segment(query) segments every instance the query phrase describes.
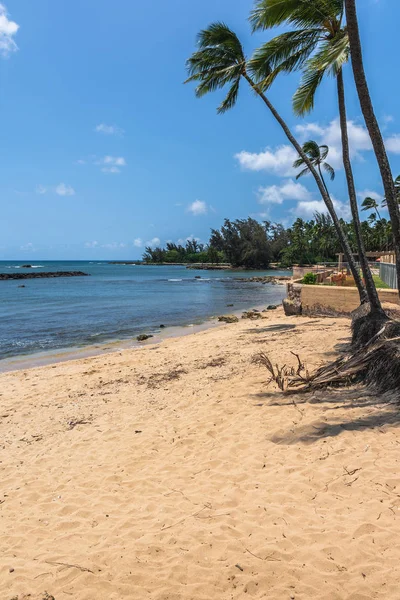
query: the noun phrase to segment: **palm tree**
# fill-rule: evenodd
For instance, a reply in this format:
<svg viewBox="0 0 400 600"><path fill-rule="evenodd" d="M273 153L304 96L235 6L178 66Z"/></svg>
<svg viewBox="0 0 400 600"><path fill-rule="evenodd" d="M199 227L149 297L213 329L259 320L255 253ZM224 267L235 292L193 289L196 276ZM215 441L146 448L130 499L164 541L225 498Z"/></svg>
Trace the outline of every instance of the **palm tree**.
<svg viewBox="0 0 400 600"><path fill-rule="evenodd" d="M398 287L400 294L400 211L392 174L384 143L377 119L374 112L364 69L362 51L357 16L355 0L344 0L346 16L348 37L351 53L353 74L360 103L364 118L371 140L380 171L385 194L386 201L392 226L396 256Z"/></svg>
<svg viewBox="0 0 400 600"><path fill-rule="evenodd" d="M326 145L318 145L315 141L311 140L303 144L303 151L308 156L310 161L317 170L319 174L327 193L329 193L322 171L322 167L327 172L332 182L335 177L335 172L332 166L325 161L329 152L329 147ZM294 169L304 166L304 160L300 156L293 164ZM297 174L296 179L297 180L304 175L310 173L308 166L303 169Z"/></svg>
<svg viewBox="0 0 400 600"><path fill-rule="evenodd" d="M272 0L258 0L250 18L254 30L264 29L287 23L295 26L294 30L281 34L265 44L255 52L251 64L261 83L262 87L266 89L280 72L291 72L300 68L304 71L301 83L293 98L293 105L295 113L302 116L311 111L314 105L315 94L324 76L330 74L336 77L341 133L343 161L360 262L372 311L380 312L382 308L365 252L353 173L350 158L344 85L342 68L349 58L349 44L346 30L343 26L344 7L343 0Z"/></svg>
<svg viewBox="0 0 400 600"><path fill-rule="evenodd" d="M187 66L189 77L186 82L197 81L196 96L201 97L208 93L229 85L228 93L217 109L217 113L223 113L234 106L238 97L240 83L243 77L261 99L270 111L281 127L289 141L304 161L314 178L336 228L338 236L357 285L359 291L361 303L367 302L368 298L353 257L350 246L339 221L331 199L316 169L280 115L256 82L251 77L248 71L246 59L242 46L236 34L223 23L212 23L207 29L200 32L198 39L198 50L187 60Z"/></svg>
<svg viewBox="0 0 400 600"><path fill-rule="evenodd" d="M376 200L370 197L366 197L362 203L362 209L363 211L370 210L374 211L375 220L376 220L376 216L377 214L379 220L381 220L381 217L378 208L379 204Z"/></svg>

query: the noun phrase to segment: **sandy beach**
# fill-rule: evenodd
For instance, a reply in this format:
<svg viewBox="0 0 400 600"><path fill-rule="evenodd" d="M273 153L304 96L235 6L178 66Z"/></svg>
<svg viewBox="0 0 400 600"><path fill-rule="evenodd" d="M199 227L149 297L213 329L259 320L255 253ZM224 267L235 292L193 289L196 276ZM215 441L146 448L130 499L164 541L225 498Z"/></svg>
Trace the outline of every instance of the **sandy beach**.
<svg viewBox="0 0 400 600"><path fill-rule="evenodd" d="M349 319L286 317L280 309L256 321L245 320L140 348L0 375L1 484L0 489L0 598L6 600L90 600L151 599L157 600L308 599L399 599L400 547L399 407L362 389L330 390L295 397L283 395L273 384L267 385L268 373L250 361L255 352L267 351L276 363L296 364L290 351L298 352L311 369L336 356L349 340Z"/></svg>

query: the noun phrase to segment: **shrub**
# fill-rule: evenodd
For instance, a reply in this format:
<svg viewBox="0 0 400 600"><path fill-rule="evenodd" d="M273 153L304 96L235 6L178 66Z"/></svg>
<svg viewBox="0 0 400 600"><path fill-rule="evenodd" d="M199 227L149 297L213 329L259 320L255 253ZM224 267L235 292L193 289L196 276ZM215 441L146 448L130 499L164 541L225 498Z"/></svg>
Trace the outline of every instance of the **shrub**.
<svg viewBox="0 0 400 600"><path fill-rule="evenodd" d="M311 285L315 285L317 282L317 275L314 273L308 272L310 273L306 273L303 278L303 283L306 284Z"/></svg>

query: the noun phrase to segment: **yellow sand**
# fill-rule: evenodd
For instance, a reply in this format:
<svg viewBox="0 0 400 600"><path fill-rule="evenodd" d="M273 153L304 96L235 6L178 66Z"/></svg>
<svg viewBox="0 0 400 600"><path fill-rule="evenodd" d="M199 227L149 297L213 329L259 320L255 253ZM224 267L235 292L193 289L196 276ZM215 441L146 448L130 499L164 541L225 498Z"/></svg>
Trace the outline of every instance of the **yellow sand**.
<svg viewBox="0 0 400 600"><path fill-rule="evenodd" d="M284 599L400 599L400 452L399 409L393 404L384 404L363 390L321 392L313 397L287 397L269 384L267 372L250 362L252 354L266 349L278 363L296 363L290 351L298 352L312 368L332 358L349 336L349 321L338 319L287 318L278 310L262 321L244 321L139 349L2 375L0 379L0 599L111 600L129 599L186 600L225 600L249 598Z"/></svg>

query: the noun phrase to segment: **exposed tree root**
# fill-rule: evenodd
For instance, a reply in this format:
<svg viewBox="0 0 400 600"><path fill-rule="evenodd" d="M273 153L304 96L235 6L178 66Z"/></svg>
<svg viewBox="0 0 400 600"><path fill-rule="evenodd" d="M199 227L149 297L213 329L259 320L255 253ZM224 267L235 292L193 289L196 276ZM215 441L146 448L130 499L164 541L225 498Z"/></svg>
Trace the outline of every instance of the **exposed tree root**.
<svg viewBox="0 0 400 600"><path fill-rule="evenodd" d="M392 391L400 391L400 322L386 318L383 325L367 342L357 349L320 368L314 373L310 375L298 355L298 369L285 365L281 369L278 365L274 368L268 356L263 353L254 356L253 361L266 367L271 376L270 381L274 381L282 391L293 392L305 392L334 385L339 386L347 386L356 383L363 383L381 393ZM373 318L369 315L365 315L358 318L356 322L367 318L365 329L361 327L362 337L369 326L375 330L380 319Z"/></svg>

